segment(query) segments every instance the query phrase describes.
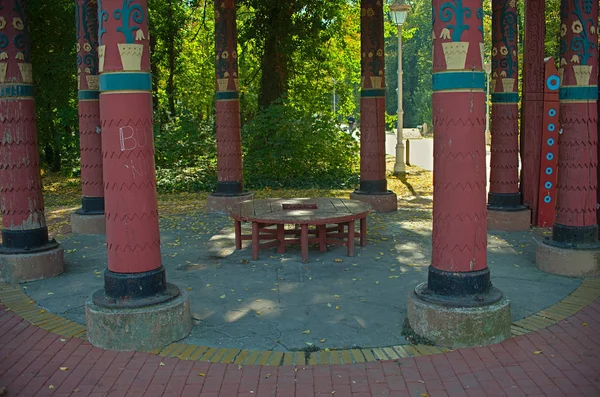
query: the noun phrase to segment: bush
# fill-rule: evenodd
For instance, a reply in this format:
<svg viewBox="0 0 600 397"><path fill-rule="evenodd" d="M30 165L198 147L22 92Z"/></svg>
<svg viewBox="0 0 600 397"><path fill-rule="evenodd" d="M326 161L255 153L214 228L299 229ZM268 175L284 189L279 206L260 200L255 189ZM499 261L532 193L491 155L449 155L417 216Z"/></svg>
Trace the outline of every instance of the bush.
<svg viewBox="0 0 600 397"><path fill-rule="evenodd" d="M348 188L358 184L359 148L358 142L345 132L339 130L334 119L329 116L307 114L283 102L277 102L261 112L248 124L242 129L244 160L244 171L246 188L258 188L268 186L272 188Z"/></svg>

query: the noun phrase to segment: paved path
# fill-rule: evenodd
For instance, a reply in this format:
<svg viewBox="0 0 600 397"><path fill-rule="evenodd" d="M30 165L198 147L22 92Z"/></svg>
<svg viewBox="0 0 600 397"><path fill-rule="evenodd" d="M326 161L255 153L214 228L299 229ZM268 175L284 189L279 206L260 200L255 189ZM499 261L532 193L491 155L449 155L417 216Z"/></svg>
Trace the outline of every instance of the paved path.
<svg viewBox="0 0 600 397"><path fill-rule="evenodd" d="M277 367L227 364L180 360L141 352L116 352L99 349L79 338L65 338L38 328L0 305L0 395L11 396L216 396L298 396L414 396L418 397L455 396L600 396L600 297L578 313L547 328L519 336L490 347L458 350L443 354L351 365L283 366Z"/></svg>

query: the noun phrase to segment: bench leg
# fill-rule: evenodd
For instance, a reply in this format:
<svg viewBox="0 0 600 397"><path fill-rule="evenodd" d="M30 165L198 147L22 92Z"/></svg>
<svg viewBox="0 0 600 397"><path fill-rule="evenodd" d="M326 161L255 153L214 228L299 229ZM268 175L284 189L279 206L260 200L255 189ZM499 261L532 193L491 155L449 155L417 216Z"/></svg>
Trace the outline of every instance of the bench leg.
<svg viewBox="0 0 600 397"><path fill-rule="evenodd" d="M277 227L277 238L279 242L278 248L277 252L281 254L285 252L285 234L284 225L282 224L278 224Z"/></svg>
<svg viewBox="0 0 600 397"><path fill-rule="evenodd" d="M318 225L317 228L319 243L320 252L325 252L327 251L326 238L326 225Z"/></svg>
<svg viewBox="0 0 600 397"><path fill-rule="evenodd" d="M353 257L354 255L354 250L355 228L355 224L354 220L348 222L347 244L348 256Z"/></svg>
<svg viewBox="0 0 600 397"><path fill-rule="evenodd" d="M236 251L242 249L242 245L241 226L241 221L234 220L235 238Z"/></svg>
<svg viewBox="0 0 600 397"><path fill-rule="evenodd" d="M362 246L366 246L367 244L367 222L366 217L360 219L360 245Z"/></svg>
<svg viewBox="0 0 600 397"><path fill-rule="evenodd" d="M255 222L252 222L252 259L254 260L258 260L259 258L259 239L260 227L259 223Z"/></svg>
<svg viewBox="0 0 600 397"><path fill-rule="evenodd" d="M308 260L308 224L302 224L301 227L301 246L302 262L307 262Z"/></svg>

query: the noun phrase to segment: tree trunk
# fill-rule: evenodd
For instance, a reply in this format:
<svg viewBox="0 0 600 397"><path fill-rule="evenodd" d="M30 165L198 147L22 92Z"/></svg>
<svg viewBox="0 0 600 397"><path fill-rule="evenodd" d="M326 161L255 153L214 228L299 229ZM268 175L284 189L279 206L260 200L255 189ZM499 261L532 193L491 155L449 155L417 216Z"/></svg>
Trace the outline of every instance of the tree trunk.
<svg viewBox="0 0 600 397"><path fill-rule="evenodd" d="M175 89L175 84L174 80L176 71L176 56L175 41L178 30L178 24L174 19L173 1L170 0L168 6L167 12L168 26L167 42L168 54L168 66L169 72L167 84L167 93L170 117L176 117L175 99L174 95Z"/></svg>

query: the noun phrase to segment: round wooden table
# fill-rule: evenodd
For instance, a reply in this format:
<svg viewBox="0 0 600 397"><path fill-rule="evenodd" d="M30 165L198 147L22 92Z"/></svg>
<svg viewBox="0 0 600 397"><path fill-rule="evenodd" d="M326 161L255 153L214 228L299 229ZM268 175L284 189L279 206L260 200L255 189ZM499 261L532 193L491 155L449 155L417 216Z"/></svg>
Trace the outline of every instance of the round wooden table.
<svg viewBox="0 0 600 397"><path fill-rule="evenodd" d="M236 249L242 249L242 240L252 240L252 259L257 260L261 249L277 246L279 254L285 252L286 245L299 244L301 248L303 262L308 261L308 246L312 243L318 244L321 252L326 252L328 244L347 246L348 256L354 256L354 239L359 238L361 247L366 245L366 218L372 209L369 204L356 200L332 198L295 198L291 199L264 199L243 201L229 212L235 222L235 229ZM252 222L252 231L250 235L242 234L241 222ZM293 229L285 230L285 225L295 225ZM355 223L359 221L359 231L355 231Z"/></svg>

